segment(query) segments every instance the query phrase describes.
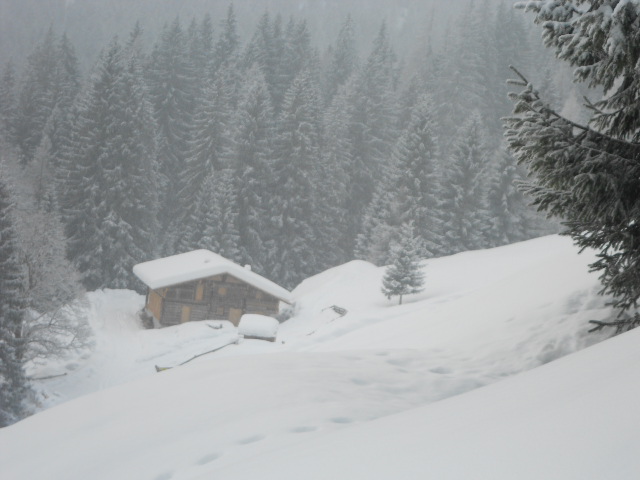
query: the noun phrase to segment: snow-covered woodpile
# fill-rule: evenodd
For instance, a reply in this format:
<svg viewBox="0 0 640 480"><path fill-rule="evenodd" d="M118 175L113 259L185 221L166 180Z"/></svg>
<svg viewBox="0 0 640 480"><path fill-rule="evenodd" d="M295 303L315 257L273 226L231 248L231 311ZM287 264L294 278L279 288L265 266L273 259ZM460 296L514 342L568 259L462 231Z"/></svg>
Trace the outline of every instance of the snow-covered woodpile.
<svg viewBox="0 0 640 480"><path fill-rule="evenodd" d="M247 339L257 339L270 341L272 342L276 340L279 324L278 320L268 316L256 314L246 314L241 317L238 327L238 333Z"/></svg>

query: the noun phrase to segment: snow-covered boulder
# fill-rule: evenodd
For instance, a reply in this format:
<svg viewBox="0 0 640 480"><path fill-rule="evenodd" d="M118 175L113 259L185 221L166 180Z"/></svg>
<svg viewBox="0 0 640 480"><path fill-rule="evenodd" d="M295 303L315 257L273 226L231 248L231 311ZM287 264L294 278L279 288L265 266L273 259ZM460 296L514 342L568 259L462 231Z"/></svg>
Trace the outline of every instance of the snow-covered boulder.
<svg viewBox="0 0 640 480"><path fill-rule="evenodd" d="M241 318L238 327L238 333L248 339L261 339L271 341L275 341L278 332L279 322L274 318L267 316L256 314L244 314Z"/></svg>

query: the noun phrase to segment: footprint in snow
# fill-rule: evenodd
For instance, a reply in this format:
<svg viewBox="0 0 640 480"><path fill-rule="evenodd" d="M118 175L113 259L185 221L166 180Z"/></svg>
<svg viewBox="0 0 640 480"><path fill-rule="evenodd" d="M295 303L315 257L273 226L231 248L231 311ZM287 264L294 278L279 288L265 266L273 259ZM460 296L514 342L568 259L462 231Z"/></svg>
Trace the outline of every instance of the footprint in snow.
<svg viewBox="0 0 640 480"><path fill-rule="evenodd" d="M315 431L319 428L312 426L298 426L300 427L295 427L290 430L291 433L306 433L314 431Z"/></svg>
<svg viewBox="0 0 640 480"><path fill-rule="evenodd" d="M245 445L257 442L262 440L266 437L263 435L256 435L242 439L237 443L240 445Z"/></svg>
<svg viewBox="0 0 640 480"><path fill-rule="evenodd" d="M198 465L204 465L213 461L219 458L221 456L220 455L216 453L212 453L207 455L206 455L199 459L196 463Z"/></svg>
<svg viewBox="0 0 640 480"><path fill-rule="evenodd" d="M387 360L387 364L394 366L406 366L410 364L413 360L409 358L397 358L395 359L391 359Z"/></svg>
<svg viewBox="0 0 640 480"><path fill-rule="evenodd" d="M359 378L354 378L351 380L353 384L361 386L365 386L370 384L371 382L367 380Z"/></svg>
<svg viewBox="0 0 640 480"><path fill-rule="evenodd" d="M335 417L330 419L331 422L339 424L347 424L352 422L353 421L351 418L345 417Z"/></svg>
<svg viewBox="0 0 640 480"><path fill-rule="evenodd" d="M154 480L170 480L173 476L173 472L165 472L155 477Z"/></svg>
<svg viewBox="0 0 640 480"><path fill-rule="evenodd" d="M442 366L437 366L439 367L435 367L429 370L431 373L442 374L449 374L453 372L450 368Z"/></svg>

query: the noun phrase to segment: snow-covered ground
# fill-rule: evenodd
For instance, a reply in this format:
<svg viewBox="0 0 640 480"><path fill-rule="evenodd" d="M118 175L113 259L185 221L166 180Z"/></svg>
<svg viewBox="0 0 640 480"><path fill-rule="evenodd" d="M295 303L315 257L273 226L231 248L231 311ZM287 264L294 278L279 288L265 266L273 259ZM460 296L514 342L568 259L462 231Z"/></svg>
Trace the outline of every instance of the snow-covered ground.
<svg viewBox="0 0 640 480"><path fill-rule="evenodd" d="M225 322L202 322L156 330L142 330L135 315L145 298L128 291L91 292L89 318L95 334L94 349L67 361L32 368L34 378L66 372L65 376L37 381L43 411L0 431L0 478L5 479L233 479L471 479L640 479L640 415L635 407L640 369L639 330L602 342L604 335L587 334L589 320L607 316L596 275L587 273L592 254L578 254L569 239L552 236L490 250L471 252L425 262L426 289L399 306L379 293L383 269L357 260L307 279L292 293L297 303L295 315L279 327L277 342L238 339L236 328ZM224 345L229 346L158 374L154 366L170 367ZM348 310L342 318L331 306Z"/></svg>

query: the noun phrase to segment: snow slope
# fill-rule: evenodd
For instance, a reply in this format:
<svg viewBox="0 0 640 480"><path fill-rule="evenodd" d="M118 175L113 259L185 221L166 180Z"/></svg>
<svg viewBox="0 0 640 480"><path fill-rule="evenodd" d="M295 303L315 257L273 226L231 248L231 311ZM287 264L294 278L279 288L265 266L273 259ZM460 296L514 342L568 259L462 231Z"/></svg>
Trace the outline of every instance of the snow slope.
<svg viewBox="0 0 640 480"><path fill-rule="evenodd" d="M94 352L69 363L34 367L34 376L64 368L68 375L38 382L44 407L55 406L0 431L0 478L16 479L145 479L366 478L529 478L562 479L640 478L639 462L635 458L639 415L631 408L640 367L635 351L636 331L582 350L605 337L586 333L588 320L606 317L605 300L597 296L598 281L586 268L594 257L578 253L568 239L554 236L490 250L466 253L425 262L428 289L399 306L379 293L383 270L364 262L351 262L306 280L293 293L298 305L294 317L280 326L277 343L246 340L167 371L155 373L154 365L173 366L205 351L233 342L238 332L226 322L205 322L152 331L140 330L134 317L144 298L123 290L92 293L90 319L97 338ZM333 304L349 310L343 318L330 308ZM547 362L579 350L583 351L551 363ZM602 475L615 464L614 475Z"/></svg>

